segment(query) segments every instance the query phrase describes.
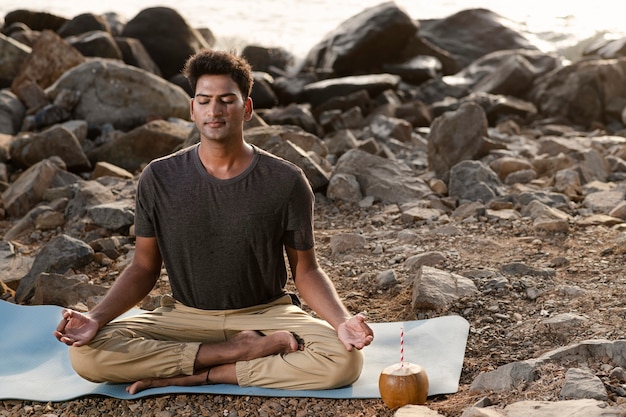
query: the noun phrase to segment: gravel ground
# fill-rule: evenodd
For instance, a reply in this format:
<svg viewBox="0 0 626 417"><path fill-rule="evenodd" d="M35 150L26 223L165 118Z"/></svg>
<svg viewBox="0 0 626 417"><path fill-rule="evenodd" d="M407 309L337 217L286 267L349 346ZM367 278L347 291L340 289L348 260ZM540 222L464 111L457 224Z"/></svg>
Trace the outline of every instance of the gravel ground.
<svg viewBox="0 0 626 417"><path fill-rule="evenodd" d="M621 230L614 227L574 224L569 234L538 235L527 220L503 221L483 218L457 223L404 223L393 207L378 205L362 208L345 204L332 204L320 199L315 212L319 262L332 278L346 305L354 312L366 311L371 322L421 319L457 313L470 321L471 326L458 393L428 398L427 406L447 417L460 416L464 409L485 398L500 407L521 400L558 400L565 369L556 365L543 368L538 382L504 393L471 393L468 386L480 372L492 370L503 364L532 358L561 346L588 339L624 339L626 335L624 298L623 252L620 242ZM92 397L57 403L42 403L12 400L0 402L0 416L152 416L159 417L182 416L391 416L395 414L378 399L341 400L210 395L168 395L134 400L120 400L103 397ZM436 268L472 277L480 291L480 296L458 300L448 311L415 311L411 306L411 272L402 264L407 257L427 251L439 251L446 257ZM488 275L477 271L499 271L502 266L515 261L536 268L552 268L557 271L555 277L508 276L506 285L495 285ZM589 319L588 324L564 333L552 331L541 324L546 316L567 312L582 314ZM362 249L338 256L331 253L330 241L334 234L359 232L366 237L367 245ZM83 271L108 286L116 265L104 268L92 266ZM385 290L373 284L377 274L393 268L398 284ZM407 245L398 239L399 232L407 230L417 232L418 241ZM626 399L610 393L609 404L624 404ZM155 291L155 295L169 290L164 282ZM601 374L601 364L589 363L590 368ZM374 250L377 246L385 249L381 252ZM25 242L34 246L42 242Z"/></svg>

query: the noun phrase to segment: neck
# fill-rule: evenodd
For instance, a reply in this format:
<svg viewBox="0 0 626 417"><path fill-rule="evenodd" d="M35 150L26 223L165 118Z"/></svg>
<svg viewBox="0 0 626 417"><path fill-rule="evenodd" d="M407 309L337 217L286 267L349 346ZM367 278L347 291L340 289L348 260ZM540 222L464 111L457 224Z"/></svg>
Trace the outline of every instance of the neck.
<svg viewBox="0 0 626 417"><path fill-rule="evenodd" d="M249 165L252 160L254 152L252 146L243 141L231 145L217 144L207 141L201 140L198 152L201 161L207 172L214 177L221 179L227 179L232 178L242 173Z"/></svg>

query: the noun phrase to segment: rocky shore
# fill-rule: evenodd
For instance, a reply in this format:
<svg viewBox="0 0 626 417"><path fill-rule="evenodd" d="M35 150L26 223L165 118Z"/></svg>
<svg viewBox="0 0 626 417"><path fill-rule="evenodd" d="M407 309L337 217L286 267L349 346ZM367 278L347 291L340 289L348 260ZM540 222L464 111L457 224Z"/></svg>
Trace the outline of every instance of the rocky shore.
<svg viewBox="0 0 626 417"><path fill-rule="evenodd" d="M327 34L299 64L287 50L247 44L241 51L255 69L255 116L246 127L246 140L302 167L316 193L316 234L320 259L347 306L355 312L366 311L373 322L420 319L457 313L472 323L458 393L430 398L426 405L388 410L380 400L336 400L176 395L125 401L97 397L49 404L12 400L0 400L0 416L331 416L566 417L626 416L626 316L623 263L626 246L626 39L588 46L576 61L541 51L499 16L483 9L467 10L440 20L413 20L391 1L363 11ZM21 304L56 304L86 311L96 303L133 256L134 189L141 169L152 159L198 142L198 133L188 120L189 88L179 71L187 57L200 49L216 47L210 28L192 28L176 10L155 6L124 22L117 14L84 14L68 19L38 11L19 10L6 14L0 35L0 262L0 299ZM155 290L139 306L150 310L170 288L164 271Z"/></svg>

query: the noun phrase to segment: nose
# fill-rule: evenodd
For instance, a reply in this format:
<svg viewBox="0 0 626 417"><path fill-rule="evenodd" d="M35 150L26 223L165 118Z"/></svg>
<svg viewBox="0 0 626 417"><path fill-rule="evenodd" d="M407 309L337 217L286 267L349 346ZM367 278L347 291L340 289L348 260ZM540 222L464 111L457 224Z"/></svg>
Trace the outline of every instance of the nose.
<svg viewBox="0 0 626 417"><path fill-rule="evenodd" d="M208 114L210 115L219 116L223 115L224 111L224 107L222 103L221 103L217 100L211 100L211 101L208 106Z"/></svg>

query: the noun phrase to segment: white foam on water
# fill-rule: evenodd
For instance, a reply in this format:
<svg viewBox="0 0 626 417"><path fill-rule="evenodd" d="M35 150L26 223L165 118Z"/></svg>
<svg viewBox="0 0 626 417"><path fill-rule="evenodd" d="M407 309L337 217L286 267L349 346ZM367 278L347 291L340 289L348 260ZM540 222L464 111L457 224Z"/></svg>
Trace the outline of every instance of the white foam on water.
<svg viewBox="0 0 626 417"><path fill-rule="evenodd" d="M195 27L207 27L213 32L221 46L236 49L249 44L284 48L298 57L302 57L329 32L343 22L367 8L380 4L384 0L235 0L224 2L208 2L204 0L129 0L83 0L79 2L63 0L28 0L28 5L24 6L24 0L3 0L0 4L0 17L13 10L27 8L31 10L45 11L68 18L87 12L99 13L116 12L127 19L134 17L140 10L158 5L174 8ZM591 1L571 0L566 2L555 0L526 0L519 2L496 0L395 0L415 20L447 17L459 11L472 8L487 8L519 24L534 45L543 50L567 51L588 39L605 38L617 38L625 36L622 14L614 0L597 0Z"/></svg>

